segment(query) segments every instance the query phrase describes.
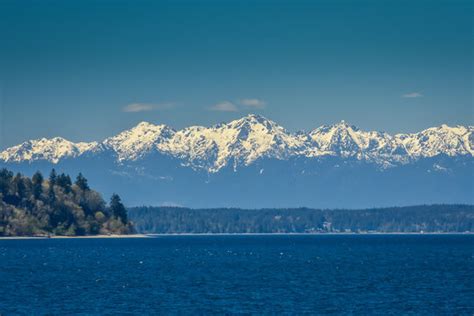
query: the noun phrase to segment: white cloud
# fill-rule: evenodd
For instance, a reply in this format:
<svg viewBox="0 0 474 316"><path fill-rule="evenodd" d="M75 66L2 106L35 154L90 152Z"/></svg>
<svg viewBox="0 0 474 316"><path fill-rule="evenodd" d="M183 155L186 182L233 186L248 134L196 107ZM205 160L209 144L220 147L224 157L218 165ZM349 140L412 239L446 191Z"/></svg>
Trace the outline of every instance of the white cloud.
<svg viewBox="0 0 474 316"><path fill-rule="evenodd" d="M263 100L253 98L251 99L242 99L238 102L242 105L253 108L257 109L261 109L265 107L266 106L266 102Z"/></svg>
<svg viewBox="0 0 474 316"><path fill-rule="evenodd" d="M402 95L403 98L416 98L423 97L423 94L419 92L413 92L409 93Z"/></svg>
<svg viewBox="0 0 474 316"><path fill-rule="evenodd" d="M230 112L237 112L238 110L237 106L233 103L228 101L224 101L219 103L218 103L209 108L213 111Z"/></svg>
<svg viewBox="0 0 474 316"><path fill-rule="evenodd" d="M157 110L162 110L171 108L175 105L172 103L157 104L141 103L132 103L122 108L122 112L132 113Z"/></svg>

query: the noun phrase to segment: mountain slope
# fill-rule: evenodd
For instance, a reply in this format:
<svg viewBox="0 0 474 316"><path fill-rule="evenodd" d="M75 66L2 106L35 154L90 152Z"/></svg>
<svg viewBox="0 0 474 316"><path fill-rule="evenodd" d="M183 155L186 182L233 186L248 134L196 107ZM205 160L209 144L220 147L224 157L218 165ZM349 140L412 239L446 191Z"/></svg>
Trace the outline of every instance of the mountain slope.
<svg viewBox="0 0 474 316"><path fill-rule="evenodd" d="M42 139L27 141L19 145L7 149L0 153L0 160L7 162L17 162L43 160L49 161L53 163L57 163L62 159L66 157L77 157L86 152L93 152L98 150L99 144L96 142L87 143L83 142L78 143L74 143L60 137L56 137L51 139L42 138Z"/></svg>
<svg viewBox="0 0 474 316"><path fill-rule="evenodd" d="M391 135L385 132L365 131L344 122L319 127L307 133L291 133L276 123L259 115L249 115L240 119L208 127L196 126L175 130L170 127L143 122L131 129L99 142L76 143L60 138L33 140L7 149L0 154L0 165L31 175L37 169L47 172L52 167L68 173L84 172L104 195L119 191L128 204L183 205L195 207L235 206L252 208L259 207L307 206L316 207L363 207L437 203L474 203L474 139L472 126L442 126L427 129L418 133Z"/></svg>
<svg viewBox="0 0 474 316"><path fill-rule="evenodd" d="M427 129L418 133L390 135L388 133L373 131L366 132L344 122L319 127L307 134L292 134L274 122L258 115L249 115L235 121L210 127L194 126L177 131L165 125L154 125L143 121L131 129L109 138L100 143L73 143L62 138L31 140L19 145L7 149L0 154L0 159L6 162L19 162L41 160L57 163L62 159L78 157L85 153L97 153L109 150L113 152L118 162L134 161L143 158L152 153L162 153L182 160L183 164L197 168L205 169L210 172L215 172L231 163L236 167L240 165L248 165L259 159L266 158L284 159L297 156L305 157L336 156L344 158L355 157L360 160L366 160L381 164L406 163L410 160L431 157L443 154L450 156L474 156L474 139L472 126L466 127L461 126L449 127L445 125Z"/></svg>
<svg viewBox="0 0 474 316"><path fill-rule="evenodd" d="M163 151L186 160L193 166L207 169L211 172L215 172L232 161L235 167L240 164L247 165L262 157L267 157L283 159L294 154L297 149L303 145L295 136L290 134L283 128L275 123L260 116L250 115L241 119L233 121L227 124L220 124L209 128L203 127L190 127L177 132L168 143L163 144L159 147Z"/></svg>
<svg viewBox="0 0 474 316"><path fill-rule="evenodd" d="M150 153L150 152L158 150L159 144L165 142L176 133L175 131L166 125L155 125L145 122L141 122L135 127L129 130L123 132L113 137L108 138L103 141L104 148L109 149L116 153L117 159L118 161L129 160L136 160Z"/></svg>

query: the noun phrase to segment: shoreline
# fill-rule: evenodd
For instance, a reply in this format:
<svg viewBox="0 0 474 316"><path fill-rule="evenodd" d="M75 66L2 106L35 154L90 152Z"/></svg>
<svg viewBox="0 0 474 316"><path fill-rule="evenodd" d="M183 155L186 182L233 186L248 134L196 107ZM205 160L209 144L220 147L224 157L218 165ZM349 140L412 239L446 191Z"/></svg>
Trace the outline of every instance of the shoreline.
<svg viewBox="0 0 474 316"><path fill-rule="evenodd" d="M145 236L152 237L180 236L268 236L279 236L279 235L283 236L287 235L296 236L318 236L341 235L474 235L474 232L411 232L374 232L366 233L344 232L334 232L330 233L150 233Z"/></svg>
<svg viewBox="0 0 474 316"><path fill-rule="evenodd" d="M37 240L58 239L96 239L119 238L149 238L150 236L146 234L139 234L121 235L117 235L114 234L110 235L97 235L75 236L10 236L0 237L0 240L32 240L39 239Z"/></svg>
<svg viewBox="0 0 474 316"><path fill-rule="evenodd" d="M32 240L39 239L37 240L56 239L115 239L138 238L174 237L205 236L274 236L330 236L353 235L361 236L374 235L474 235L474 232L394 232L375 232L365 233L343 232L335 232L333 233L160 233L120 235L98 235L76 236L8 236L0 237L0 240Z"/></svg>

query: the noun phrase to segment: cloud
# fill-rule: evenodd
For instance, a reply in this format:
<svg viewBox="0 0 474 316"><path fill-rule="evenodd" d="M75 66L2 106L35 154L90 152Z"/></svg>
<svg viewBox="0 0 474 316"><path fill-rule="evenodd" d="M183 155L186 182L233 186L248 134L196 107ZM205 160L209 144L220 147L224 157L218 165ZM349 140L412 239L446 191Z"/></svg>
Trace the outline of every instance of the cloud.
<svg viewBox="0 0 474 316"><path fill-rule="evenodd" d="M412 93L403 94L402 97L405 98L416 98L423 97L423 94L419 92L410 92Z"/></svg>
<svg viewBox="0 0 474 316"><path fill-rule="evenodd" d="M242 105L253 108L257 109L261 109L265 107L266 106L266 102L263 100L253 98L251 99L242 99L238 102Z"/></svg>
<svg viewBox="0 0 474 316"><path fill-rule="evenodd" d="M172 103L154 104L144 103L132 103L122 108L122 112L132 113L150 111L159 110L163 110L168 109L173 107L175 105Z"/></svg>
<svg viewBox="0 0 474 316"><path fill-rule="evenodd" d="M237 106L233 103L228 101L224 101L219 103L218 103L209 108L209 109L213 111L230 112L237 112L238 110Z"/></svg>

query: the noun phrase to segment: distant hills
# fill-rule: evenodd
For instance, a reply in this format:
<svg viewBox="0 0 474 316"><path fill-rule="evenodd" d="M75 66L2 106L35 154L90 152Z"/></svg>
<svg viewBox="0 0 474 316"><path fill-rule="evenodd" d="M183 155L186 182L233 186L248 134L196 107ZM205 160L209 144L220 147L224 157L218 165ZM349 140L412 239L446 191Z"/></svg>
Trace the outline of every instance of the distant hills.
<svg viewBox="0 0 474 316"><path fill-rule="evenodd" d="M161 207L137 207L129 210L129 214L138 232L145 233L178 234L188 233L205 234L225 233L229 234L242 233L422 233L461 233L474 233L474 205L423 205L398 208L383 208L352 210L339 209L335 210L327 210L303 208L289 209L196 209Z"/></svg>
<svg viewBox="0 0 474 316"><path fill-rule="evenodd" d="M393 135L383 132L362 130L343 121L333 125L324 125L309 132L290 133L273 121L257 115L249 115L240 119L210 127L194 126L179 130L163 125L155 125L143 122L131 129L99 142L74 143L60 137L28 141L0 152L0 166L29 174L39 170L46 172L54 166L57 170L72 173L83 172L103 195L118 191L128 205L181 205L195 207L292 207L296 206L366 208L364 207L442 203L474 203L474 145L473 126L442 126L430 128L418 133Z"/></svg>

